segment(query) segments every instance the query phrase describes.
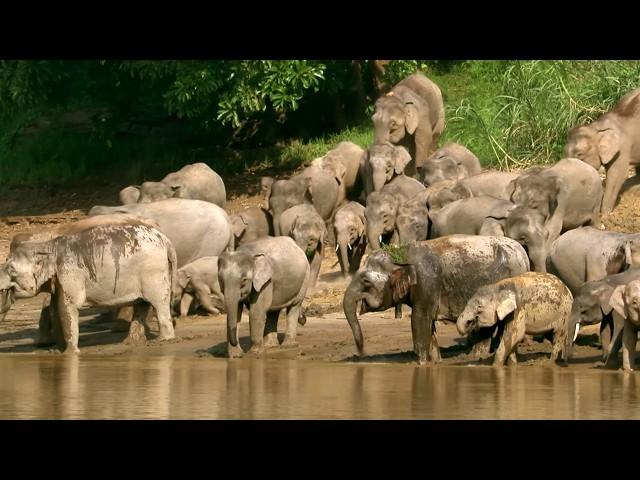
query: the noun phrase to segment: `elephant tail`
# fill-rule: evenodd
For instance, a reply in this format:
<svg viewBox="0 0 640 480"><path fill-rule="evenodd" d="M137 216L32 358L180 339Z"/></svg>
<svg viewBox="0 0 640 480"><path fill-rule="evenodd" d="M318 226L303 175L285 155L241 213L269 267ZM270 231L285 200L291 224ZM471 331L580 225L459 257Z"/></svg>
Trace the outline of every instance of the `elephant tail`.
<svg viewBox="0 0 640 480"><path fill-rule="evenodd" d="M177 273L178 269L177 256L175 249L169 240L167 246L167 255L169 266L170 290L170 305L174 305L174 300L173 296L177 285Z"/></svg>

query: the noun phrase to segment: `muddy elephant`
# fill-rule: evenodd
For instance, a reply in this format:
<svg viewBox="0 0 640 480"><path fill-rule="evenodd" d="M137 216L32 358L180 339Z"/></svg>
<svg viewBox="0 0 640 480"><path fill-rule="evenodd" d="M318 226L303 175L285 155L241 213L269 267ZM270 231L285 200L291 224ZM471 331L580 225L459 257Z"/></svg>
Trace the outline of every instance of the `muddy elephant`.
<svg viewBox="0 0 640 480"><path fill-rule="evenodd" d="M309 284L310 268L305 254L290 237L281 236L260 239L243 245L233 252L226 252L220 256L218 263L218 278L225 300L227 315L227 345L229 357L240 357L243 353L238 337L237 324L240 320L244 306L248 306L251 342L251 352L260 353L265 346L278 346L277 329L277 321L281 310L286 309L287 325L283 346L296 346L297 321L303 317L302 304Z"/></svg>
<svg viewBox="0 0 640 480"><path fill-rule="evenodd" d="M139 203L147 203L172 198L180 198L207 201L224 208L226 201L226 191L224 183L221 177L205 163L200 163L186 165L176 172L169 173L159 182L144 182L140 187Z"/></svg>
<svg viewBox="0 0 640 480"><path fill-rule="evenodd" d="M208 257L202 257L178 269L176 276L176 281L173 292L173 309L179 312L180 317L186 317L195 299L202 308L215 316L224 310L224 299L219 285L218 276L218 256L210 256Z"/></svg>
<svg viewBox="0 0 640 480"><path fill-rule="evenodd" d="M140 186L133 185L124 188L120 191L118 196L120 204L125 205L129 204L138 203L140 196Z"/></svg>
<svg viewBox="0 0 640 480"><path fill-rule="evenodd" d="M106 225L136 225L141 224L151 228L159 229L158 224L149 219L141 219L135 216L126 214L108 214L84 218L72 223L61 224L49 230L27 233L16 234L12 239L10 246L10 253L17 251L24 242L45 242L61 236L80 232L89 228ZM40 315L38 333L35 342L36 346L44 347L56 343L62 348L64 344L59 320L55 312L55 301L52 307L52 296L55 292L55 282L47 281L40 288L40 293L49 293L44 297ZM13 290L0 290L0 298L2 302L0 306L0 320L2 320L14 301Z"/></svg>
<svg viewBox="0 0 640 480"><path fill-rule="evenodd" d="M390 92L378 99L375 104L375 110L372 118L374 126L374 143L383 144L388 142L406 147L412 159L405 169L405 173L410 176L415 176L418 171L435 148L445 127L445 113L441 90L436 84L421 73L417 72L403 79L392 88Z"/></svg>
<svg viewBox="0 0 640 480"><path fill-rule="evenodd" d="M269 210L273 217L273 226L275 236L282 235L280 228L280 217L286 209L306 203L311 203L325 222L330 228L330 221L337 206L339 191L339 185L334 175L313 167L307 167L303 172L288 179L274 180L269 188L264 180L270 177L263 177L263 187L268 188L267 194Z"/></svg>
<svg viewBox="0 0 640 480"><path fill-rule="evenodd" d="M273 224L273 220L271 214L265 209L258 207L250 207L230 217L234 238L234 243L235 247L239 246L245 243L261 238L274 235Z"/></svg>
<svg viewBox="0 0 640 480"><path fill-rule="evenodd" d="M575 291L569 325L569 332L575 332L572 340L575 341L580 327L584 325L591 325L600 324L600 335L602 347L602 358L606 365L610 365L615 362L622 342L622 333L624 326L624 318L612 314L613 306L611 300L615 288L621 285L626 285L635 280L640 280L640 267L634 267L621 273L610 275L601 280L587 282Z"/></svg>
<svg viewBox="0 0 640 480"><path fill-rule="evenodd" d="M360 266L361 259L365 252L367 244L366 233L366 228L365 207L359 203L351 201L337 210L333 219L334 234L336 241L336 251L344 279L356 272Z"/></svg>
<svg viewBox="0 0 640 480"><path fill-rule="evenodd" d="M362 170L366 199L373 192L379 191L396 177L400 175L404 175L405 168L411 160L409 152L403 147L386 143L384 144L375 144L369 147L364 153Z"/></svg>
<svg viewBox="0 0 640 480"><path fill-rule="evenodd" d="M610 299L610 303L614 310L613 314L617 319L618 323L622 318L624 322L622 343L623 353L622 357L623 361L623 369L626 371L632 371L635 367L636 346L640 327L640 280L634 280L625 285L620 285L615 288Z"/></svg>
<svg viewBox="0 0 640 480"><path fill-rule="evenodd" d="M465 147L457 143L449 143L444 146L432 154L424 163L422 167L420 180L427 186L433 185L444 180L460 180L481 173L482 169L479 159L470 151Z"/></svg>
<svg viewBox="0 0 640 480"><path fill-rule="evenodd" d="M586 282L600 280L609 275L617 274L633 266L640 266L640 234L633 234L602 230L591 227L581 227L564 233L552 243L550 250L550 267L553 273L560 277L574 293Z"/></svg>
<svg viewBox="0 0 640 480"><path fill-rule="evenodd" d="M323 220L312 205L308 204L303 204L292 207L284 211L280 218L280 230L283 236L290 236L305 254L310 264L310 270L309 289L315 288L324 254L324 243L327 232L325 224Z"/></svg>
<svg viewBox="0 0 640 480"><path fill-rule="evenodd" d="M551 274L535 272L528 272L480 287L471 298L457 320L457 328L460 334L466 335L475 330L499 325L502 331L499 345L495 351L494 366L503 366L506 361L511 364L517 364L517 347L524 339L526 335L540 335L551 336L553 347L551 355L551 361L563 360L566 364L570 345L566 338L573 336L573 331L568 333L568 325L573 299L571 293L561 280Z"/></svg>
<svg viewBox="0 0 640 480"><path fill-rule="evenodd" d="M510 183L511 201L519 205L539 211L545 218L545 226L549 233L549 241L553 242L564 231L595 222L599 214L602 197L602 184L598 172L590 166L583 162L574 158L565 158L548 168L534 167L521 174Z"/></svg>
<svg viewBox="0 0 640 480"><path fill-rule="evenodd" d="M396 219L399 206L427 190L418 180L402 175L396 177L382 188L380 192L374 192L367 199L367 206L365 212L367 227L367 237L372 251L379 249L382 243L398 243L398 236L396 226Z"/></svg>
<svg viewBox="0 0 640 480"><path fill-rule="evenodd" d="M9 256L4 266L4 283L0 284L0 290L13 289L16 298L29 298L39 294L43 285L49 282L54 286L51 304L60 323L65 345L65 353L78 353L79 323L79 309L85 306L113 307L134 304L137 318L145 318L151 306L156 310L160 329L159 340L168 340L175 336L170 310L172 290L176 280L177 264L176 253L168 238L159 231L140 223L138 224L97 226L44 241L22 242Z"/></svg>
<svg viewBox="0 0 640 480"><path fill-rule="evenodd" d="M632 91L625 95L612 110L604 114L590 124L576 127L569 131L564 156L578 158L598 171L602 165L606 171L606 176L604 193L600 211L604 214L612 211L624 182L628 175L629 166L640 165L640 88Z"/></svg>
<svg viewBox="0 0 640 480"><path fill-rule="evenodd" d="M411 305L421 304L426 294L428 303L435 301L429 288L418 287L416 277L411 270L402 268L415 262L416 249L431 252L424 258L432 264L431 273L438 271L435 261L440 262L441 271L437 276L442 285L437 305L431 304L427 307L437 310L436 320L455 322L478 287L529 271L529 261L521 245L509 238L462 235L453 235L437 239L420 242L404 247L392 258L391 253L383 250L374 251L353 278L344 294L343 308L354 337L359 354L363 354L364 342L356 310L359 304L362 312L373 311L383 311L403 303ZM433 361L439 361L440 356L432 320L421 326L421 338L414 337L414 344L421 342L418 361L423 363L428 353ZM476 356L488 355L494 328L488 328L469 338L470 343L475 343L473 351ZM417 287L409 298L397 294L415 286ZM406 258L397 258L405 248L408 253ZM424 316L426 306L422 306L419 315ZM437 289L437 282L430 286ZM431 340L434 347L429 347Z"/></svg>
<svg viewBox="0 0 640 480"><path fill-rule="evenodd" d="M363 175L364 149L353 142L345 141L341 142L323 156L313 160L312 165L329 172L333 174L339 185L339 190L337 202L338 206L343 205L348 199L353 200L359 199L363 191Z"/></svg>
<svg viewBox="0 0 640 480"><path fill-rule="evenodd" d="M113 207L95 206L89 212L90 216L121 213L152 220L158 225L159 230L169 238L175 248L178 258L178 266L181 267L201 257L208 256L217 256L227 249L234 249L234 239L229 215L220 207L212 203L199 200L183 199L174 198L145 204L136 204Z"/></svg>

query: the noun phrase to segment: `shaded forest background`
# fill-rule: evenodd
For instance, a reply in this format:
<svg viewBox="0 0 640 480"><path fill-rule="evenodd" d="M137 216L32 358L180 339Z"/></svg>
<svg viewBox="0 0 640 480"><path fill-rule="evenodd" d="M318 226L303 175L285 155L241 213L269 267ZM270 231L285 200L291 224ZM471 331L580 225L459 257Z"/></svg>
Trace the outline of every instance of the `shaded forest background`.
<svg viewBox="0 0 640 480"><path fill-rule="evenodd" d="M132 183L159 178L184 164L203 160L222 174L290 170L324 153L340 141L350 140L366 148L372 140L371 116L375 100L406 75L420 70L437 83L444 93L447 125L441 143L458 140L477 154L485 166L506 169L559 160L569 127L592 120L613 106L622 95L640 85L640 61L549 61L297 60L125 61L105 60L83 61L0 61L0 185L68 185L82 181Z"/></svg>

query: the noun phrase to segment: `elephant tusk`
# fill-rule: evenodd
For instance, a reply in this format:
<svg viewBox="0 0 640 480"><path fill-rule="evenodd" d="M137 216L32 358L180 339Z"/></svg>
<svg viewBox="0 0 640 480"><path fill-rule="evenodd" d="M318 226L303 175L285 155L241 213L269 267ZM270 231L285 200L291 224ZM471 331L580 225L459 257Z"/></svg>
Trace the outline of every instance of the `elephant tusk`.
<svg viewBox="0 0 640 480"><path fill-rule="evenodd" d="M379 235L379 239L378 239L380 244L382 244L382 235Z"/></svg>
<svg viewBox="0 0 640 480"><path fill-rule="evenodd" d="M575 330L573 338L573 342L575 342L576 339L579 331L580 325L578 322L575 327Z"/></svg>
<svg viewBox="0 0 640 480"><path fill-rule="evenodd" d="M348 248L351 252L352 248L352 247L350 243L346 244L348 245Z"/></svg>
<svg viewBox="0 0 640 480"><path fill-rule="evenodd" d="M336 244L335 251L337 252L339 248L339 246L340 245Z"/></svg>

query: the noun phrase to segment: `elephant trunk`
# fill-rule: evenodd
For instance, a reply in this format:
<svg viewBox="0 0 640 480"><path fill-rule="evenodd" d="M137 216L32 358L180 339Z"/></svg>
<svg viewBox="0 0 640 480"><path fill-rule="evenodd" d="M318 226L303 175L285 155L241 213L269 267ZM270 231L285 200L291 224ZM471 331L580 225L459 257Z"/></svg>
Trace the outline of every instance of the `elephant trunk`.
<svg viewBox="0 0 640 480"><path fill-rule="evenodd" d="M376 122L374 120L374 143L378 145L383 145L381 144L389 143L390 139L390 132L388 127L385 123L380 121Z"/></svg>
<svg viewBox="0 0 640 480"><path fill-rule="evenodd" d="M546 249L542 248L533 248L528 250L530 260L533 265L532 271L543 273L546 273L546 263L548 255Z"/></svg>
<svg viewBox="0 0 640 480"><path fill-rule="evenodd" d="M575 314L572 312L567 323L567 328L566 335L565 346L563 354L563 359L566 364L573 352L573 346L578 334L580 326L579 315Z"/></svg>
<svg viewBox="0 0 640 480"><path fill-rule="evenodd" d="M230 292L224 291L225 300L225 304L227 312L227 339L229 344L235 347L238 346L238 340L237 323L239 322L242 309L242 304L240 303L239 292Z"/></svg>
<svg viewBox="0 0 640 480"><path fill-rule="evenodd" d="M279 236L281 235L280 228L280 213L275 213L274 211L273 216L273 228L274 236Z"/></svg>
<svg viewBox="0 0 640 480"><path fill-rule="evenodd" d="M364 344L363 336L357 315L357 306L361 297L359 289L358 282L354 279L345 292L343 303L343 309L348 322L351 328L358 351L358 355L362 356L364 352L363 348Z"/></svg>
<svg viewBox="0 0 640 480"><path fill-rule="evenodd" d="M7 313L10 309L14 301L13 289L7 289L0 291L0 321L3 321Z"/></svg>
<svg viewBox="0 0 640 480"><path fill-rule="evenodd" d="M387 181L388 179L386 174L383 170L382 172L374 172L372 178L373 191L380 191Z"/></svg>
<svg viewBox="0 0 640 480"><path fill-rule="evenodd" d="M344 278L348 277L349 270L350 268L350 264L348 256L348 239L346 240L340 239L338 243L339 245L341 263L342 271Z"/></svg>
<svg viewBox="0 0 640 480"><path fill-rule="evenodd" d="M370 244L370 249L372 252L377 250L381 248L380 242L380 238L382 234L383 229L381 227L368 222L366 231L367 237Z"/></svg>

